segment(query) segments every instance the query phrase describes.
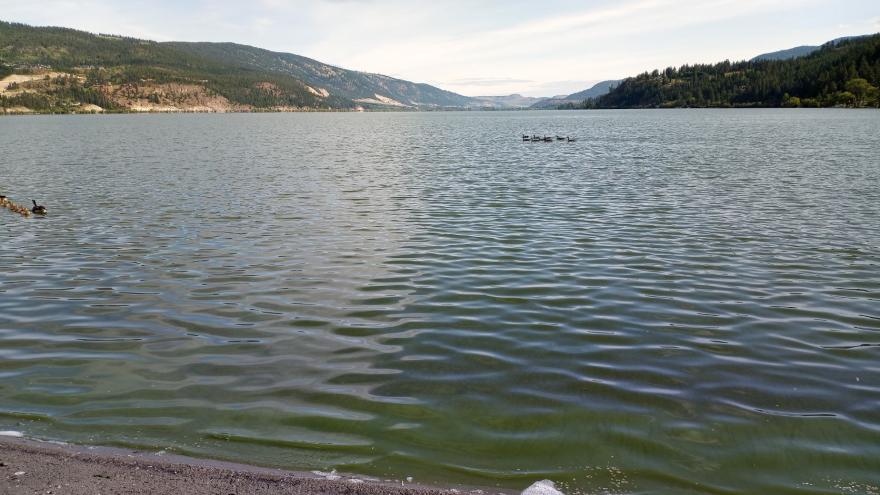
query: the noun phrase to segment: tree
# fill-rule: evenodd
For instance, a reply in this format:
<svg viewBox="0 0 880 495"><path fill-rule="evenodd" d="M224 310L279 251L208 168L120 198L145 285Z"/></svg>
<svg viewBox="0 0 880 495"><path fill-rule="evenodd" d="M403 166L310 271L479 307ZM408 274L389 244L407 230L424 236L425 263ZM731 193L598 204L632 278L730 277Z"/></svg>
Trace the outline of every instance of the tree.
<svg viewBox="0 0 880 495"><path fill-rule="evenodd" d="M877 87L873 87L869 91L867 99L867 104L871 106L880 107L880 89L876 88Z"/></svg>
<svg viewBox="0 0 880 495"><path fill-rule="evenodd" d="M848 91L844 91L842 92L838 92L834 94L834 105L850 106L854 106L856 99L854 94Z"/></svg>
<svg viewBox="0 0 880 495"><path fill-rule="evenodd" d="M847 91L853 95L855 106L861 107L865 104L866 100L877 88L873 87L866 79L860 78L856 78L848 81L845 86Z"/></svg>

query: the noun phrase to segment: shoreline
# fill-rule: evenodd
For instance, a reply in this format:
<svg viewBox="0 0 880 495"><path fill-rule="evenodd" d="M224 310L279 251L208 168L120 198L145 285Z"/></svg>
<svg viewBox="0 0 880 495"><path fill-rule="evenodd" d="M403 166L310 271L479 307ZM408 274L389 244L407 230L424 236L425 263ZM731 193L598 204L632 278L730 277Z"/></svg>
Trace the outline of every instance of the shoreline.
<svg viewBox="0 0 880 495"><path fill-rule="evenodd" d="M680 110L829 110L876 111L880 109L875 107L800 107L796 108L774 107L740 106L742 107L668 107L584 108L562 109L472 109L465 108L457 109L370 109L362 111L347 109L282 110L213 111L184 110L176 111L124 111L78 112L8 112L0 111L0 118L8 117L66 116L70 115L85 116L144 115L171 115L194 114L221 115L272 114L378 113L382 114L393 113L468 113L551 112L557 111L568 112L636 111L645 110L657 111Z"/></svg>
<svg viewBox="0 0 880 495"><path fill-rule="evenodd" d="M99 493L123 493L132 495L166 493L193 495L263 495L278 494L413 495L510 494L514 492L495 489L446 488L331 473L289 471L228 462L194 458L171 454L159 454L112 447L95 447L40 441L13 436L0 436L0 491L5 495L41 494L92 495Z"/></svg>

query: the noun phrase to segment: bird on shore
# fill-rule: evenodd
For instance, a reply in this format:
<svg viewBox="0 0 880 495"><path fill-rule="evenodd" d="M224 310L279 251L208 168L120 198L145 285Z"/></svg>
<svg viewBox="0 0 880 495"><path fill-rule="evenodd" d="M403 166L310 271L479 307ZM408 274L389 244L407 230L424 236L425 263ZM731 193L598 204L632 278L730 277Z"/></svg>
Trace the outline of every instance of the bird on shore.
<svg viewBox="0 0 880 495"><path fill-rule="evenodd" d="M36 201L32 200L34 206L33 207L31 211L35 214L43 215L47 214L47 210L45 206L41 205L38 205Z"/></svg>

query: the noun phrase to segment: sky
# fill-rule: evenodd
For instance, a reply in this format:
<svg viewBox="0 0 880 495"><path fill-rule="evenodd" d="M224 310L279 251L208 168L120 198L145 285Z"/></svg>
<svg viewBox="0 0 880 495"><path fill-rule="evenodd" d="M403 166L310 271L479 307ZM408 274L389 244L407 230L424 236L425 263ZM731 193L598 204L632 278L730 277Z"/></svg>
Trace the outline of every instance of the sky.
<svg viewBox="0 0 880 495"><path fill-rule="evenodd" d="M880 3L876 0L540 0L527 2L520 0L323 0L301 1L269 0L127 0L0 0L0 19L36 25L50 25L164 41L231 41L305 56L345 68L383 74L417 82L424 82L469 96L520 94L531 96L550 96L580 91L599 81L622 78L652 69L685 64L747 59L761 53L807 44L814 45L842 36L880 32Z"/></svg>

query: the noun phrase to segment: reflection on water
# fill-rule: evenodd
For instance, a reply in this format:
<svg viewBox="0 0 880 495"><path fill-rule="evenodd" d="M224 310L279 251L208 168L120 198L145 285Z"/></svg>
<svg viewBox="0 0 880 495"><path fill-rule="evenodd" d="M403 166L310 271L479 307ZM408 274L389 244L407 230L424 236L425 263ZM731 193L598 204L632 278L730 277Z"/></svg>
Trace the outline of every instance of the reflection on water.
<svg viewBox="0 0 880 495"><path fill-rule="evenodd" d="M25 219L0 211L0 430L17 429L36 437L154 449L297 469L336 469L389 477L522 488L537 479L551 478L569 490L660 493L787 493L877 489L880 466L880 161L880 113L868 111L760 111L540 112L401 114L202 115L0 118L0 192L23 204L33 197L50 209L48 218ZM578 135L578 143L522 143L521 133Z"/></svg>

